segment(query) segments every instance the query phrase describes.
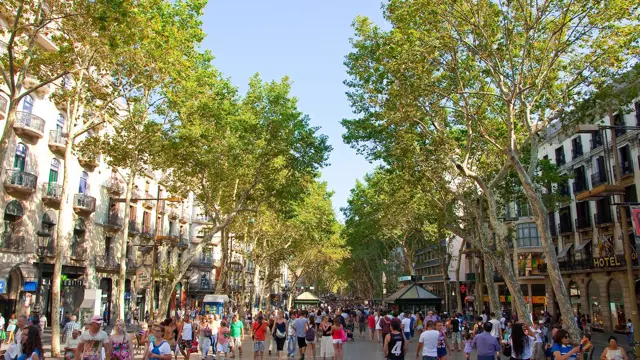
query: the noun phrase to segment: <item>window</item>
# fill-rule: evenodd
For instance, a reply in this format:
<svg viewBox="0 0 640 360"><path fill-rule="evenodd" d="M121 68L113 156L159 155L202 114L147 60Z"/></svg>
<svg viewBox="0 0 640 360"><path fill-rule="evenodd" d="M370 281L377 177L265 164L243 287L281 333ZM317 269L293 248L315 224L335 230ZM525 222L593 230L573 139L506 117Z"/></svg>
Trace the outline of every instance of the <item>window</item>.
<svg viewBox="0 0 640 360"><path fill-rule="evenodd" d="M143 214L143 225L144 229L143 230L149 231L150 229L150 225L151 213L147 211L146 210Z"/></svg>
<svg viewBox="0 0 640 360"><path fill-rule="evenodd" d="M130 206L129 211L129 220L130 220L135 223L137 215L136 211L136 207L134 206Z"/></svg>
<svg viewBox="0 0 640 360"><path fill-rule="evenodd" d="M105 244L104 242L105 250L105 255L108 260L109 258L110 260L112 251L111 247L112 243L112 238L110 237L105 237Z"/></svg>
<svg viewBox="0 0 640 360"><path fill-rule="evenodd" d="M209 287L210 281L209 283L209 278L208 274L202 274L200 280L200 287L203 289L208 289Z"/></svg>
<svg viewBox="0 0 640 360"><path fill-rule="evenodd" d="M33 99L30 95L28 95L24 97L22 101L22 110L29 113L32 113L34 100Z"/></svg>
<svg viewBox="0 0 640 360"><path fill-rule="evenodd" d="M555 149L556 161L556 165L559 166L564 165L566 161L565 160L565 156L563 146L559 146L561 147Z"/></svg>
<svg viewBox="0 0 640 360"><path fill-rule="evenodd" d="M517 243L518 247L522 247L541 246L539 234L535 223L517 224Z"/></svg>
<svg viewBox="0 0 640 360"><path fill-rule="evenodd" d="M64 117L60 112L56 120L56 131L60 133L62 133L64 129L65 119Z"/></svg>
<svg viewBox="0 0 640 360"><path fill-rule="evenodd" d="M26 159L27 153L28 151L26 146L22 143L18 143L16 147L16 149L14 159L14 168L20 171L24 171L25 169Z"/></svg>
<svg viewBox="0 0 640 360"><path fill-rule="evenodd" d="M59 170L60 166L60 162L56 159L54 157L51 162L50 168L49 181L51 183L57 183L58 179Z"/></svg>
<svg viewBox="0 0 640 360"><path fill-rule="evenodd" d="M80 179L79 188L79 193L82 194L87 194L88 190L88 173L84 171L83 171Z"/></svg>

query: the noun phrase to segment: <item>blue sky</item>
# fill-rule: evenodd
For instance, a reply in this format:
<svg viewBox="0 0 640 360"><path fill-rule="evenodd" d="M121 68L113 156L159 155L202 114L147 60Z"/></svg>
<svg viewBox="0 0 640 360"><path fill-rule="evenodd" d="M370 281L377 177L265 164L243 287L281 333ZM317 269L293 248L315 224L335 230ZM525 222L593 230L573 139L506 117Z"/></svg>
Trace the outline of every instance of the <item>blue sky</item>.
<svg viewBox="0 0 640 360"><path fill-rule="evenodd" d="M335 193L333 200L335 211L346 204L350 189L354 186L356 179L361 178L374 167L343 142L341 136L344 130L340 124L341 119L353 116L345 94L346 88L342 82L347 78L343 62L344 56L350 52L349 38L354 34L350 24L357 15L369 16L377 24L383 23L380 0L261 0L210 0L203 17L204 29L207 34L203 47L212 51L216 58L213 63L244 92L249 78L256 72L265 80L278 80L287 75L293 80L292 94L298 98L300 110L310 115L313 125L322 127L321 132L329 136L329 140L334 149L330 158L331 165L323 171L323 178Z"/></svg>

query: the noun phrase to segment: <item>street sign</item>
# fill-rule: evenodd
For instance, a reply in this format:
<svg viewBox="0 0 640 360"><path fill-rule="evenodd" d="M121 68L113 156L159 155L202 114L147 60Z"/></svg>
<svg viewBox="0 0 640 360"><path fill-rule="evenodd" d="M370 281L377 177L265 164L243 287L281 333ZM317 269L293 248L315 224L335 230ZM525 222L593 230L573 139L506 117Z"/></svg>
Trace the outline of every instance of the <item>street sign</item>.
<svg viewBox="0 0 640 360"><path fill-rule="evenodd" d="M4 280L0 280L0 294L1 294L5 293L6 281Z"/></svg>
<svg viewBox="0 0 640 360"><path fill-rule="evenodd" d="M636 238L640 236L640 206L632 206L630 207L631 211L631 215L634 231Z"/></svg>

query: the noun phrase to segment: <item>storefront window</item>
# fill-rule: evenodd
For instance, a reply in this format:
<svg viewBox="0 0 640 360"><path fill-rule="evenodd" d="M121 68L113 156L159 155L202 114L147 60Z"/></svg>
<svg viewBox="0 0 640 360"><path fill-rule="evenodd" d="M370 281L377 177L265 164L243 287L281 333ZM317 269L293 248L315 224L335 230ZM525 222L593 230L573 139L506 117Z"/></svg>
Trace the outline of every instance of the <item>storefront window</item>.
<svg viewBox="0 0 640 360"><path fill-rule="evenodd" d="M609 307L611 312L612 320L612 325L615 330L624 330L626 327L626 321L624 305L623 300L623 295L622 288L620 284L617 280L613 279L609 283L608 289L609 297Z"/></svg>
<svg viewBox="0 0 640 360"><path fill-rule="evenodd" d="M590 280L587 290L588 294L589 312L588 316L590 316L591 324L592 329L603 330L602 302L600 296L600 290L595 280Z"/></svg>
<svg viewBox="0 0 640 360"><path fill-rule="evenodd" d="M581 314L582 312L581 310L580 291L577 284L573 281L572 281L569 286L570 297L571 301L572 307L574 314Z"/></svg>

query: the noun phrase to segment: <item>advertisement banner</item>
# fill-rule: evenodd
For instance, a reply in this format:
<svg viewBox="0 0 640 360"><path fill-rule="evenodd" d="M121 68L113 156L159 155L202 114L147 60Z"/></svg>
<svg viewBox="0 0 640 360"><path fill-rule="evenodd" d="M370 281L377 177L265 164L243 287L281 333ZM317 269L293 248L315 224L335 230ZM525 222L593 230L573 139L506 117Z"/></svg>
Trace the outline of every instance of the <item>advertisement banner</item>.
<svg viewBox="0 0 640 360"><path fill-rule="evenodd" d="M638 241L637 240L640 235L640 206L631 206L630 209L632 221L634 232L636 238L636 242Z"/></svg>

